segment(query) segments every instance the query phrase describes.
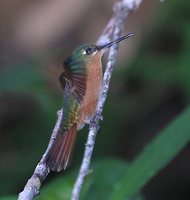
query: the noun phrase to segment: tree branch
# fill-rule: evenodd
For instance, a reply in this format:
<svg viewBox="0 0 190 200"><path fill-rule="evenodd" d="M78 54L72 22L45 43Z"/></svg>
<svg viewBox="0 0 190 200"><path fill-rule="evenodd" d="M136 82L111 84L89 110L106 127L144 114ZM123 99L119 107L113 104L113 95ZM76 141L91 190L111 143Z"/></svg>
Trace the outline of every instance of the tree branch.
<svg viewBox="0 0 190 200"><path fill-rule="evenodd" d="M97 107L96 112L93 118L90 123L90 127L83 159L80 169L80 171L74 186L72 194L72 200L79 200L80 191L84 181L84 178L88 175L91 158L93 151L94 146L97 133L99 129L99 122L102 118L102 113L104 104L106 100L107 94L109 88L109 84L113 68L116 61L116 57L118 46L117 44L110 48L106 69L104 75L100 98ZM31 200L38 195L41 186L43 182L46 178L50 171L48 167L45 162L45 157L46 159L47 154L51 148L58 133L62 117L62 108L58 113L58 118L56 124L49 142L48 147L42 158L36 167L33 174L26 184L23 191L18 195L18 200ZM136 10L142 1L143 0L122 0L122 1L115 3L113 7L114 11L114 15L113 16L108 23L102 34L96 44L104 44L110 41L111 36L113 36L113 39L117 39L120 35L123 28L124 22L129 14L133 11Z"/></svg>
<svg viewBox="0 0 190 200"><path fill-rule="evenodd" d="M46 164L45 161L47 154L51 148L58 133L61 122L62 116L62 109L57 112L58 118L52 134L47 148L45 153L43 154L42 158L38 164L37 165L32 176L31 177L27 182L25 186L23 191L19 194L18 199L19 200L31 200L36 196L39 194L40 188L43 182L46 178L50 171L50 170Z"/></svg>
<svg viewBox="0 0 190 200"><path fill-rule="evenodd" d="M72 193L72 195L71 200L78 200L79 198L81 189L84 182L84 178L87 176L90 171L89 168L93 151L93 150L95 143L96 136L99 129L99 121L102 120L102 115L103 109L107 96L110 81L115 62L116 62L116 57L118 48L118 44L117 44L110 48L106 69L104 74L100 97L97 107L96 112L93 118L90 123L89 133L88 136L87 140L84 154L83 159L78 176L75 183ZM136 10L140 4L142 0L125 0L115 3L113 8L115 13L109 22L103 33L97 43L98 44L106 43L110 41L110 38L113 34L113 40L114 40L120 37L121 32L123 29L124 23L126 19L131 12L132 11Z"/></svg>

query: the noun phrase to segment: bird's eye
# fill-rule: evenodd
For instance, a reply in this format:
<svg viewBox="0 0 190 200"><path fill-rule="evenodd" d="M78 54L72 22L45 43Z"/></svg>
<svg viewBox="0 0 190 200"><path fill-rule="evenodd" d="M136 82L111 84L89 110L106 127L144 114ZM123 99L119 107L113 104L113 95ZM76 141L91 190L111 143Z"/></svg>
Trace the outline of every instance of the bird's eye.
<svg viewBox="0 0 190 200"><path fill-rule="evenodd" d="M88 55L92 53L93 51L94 50L90 47L89 47L85 49L86 54Z"/></svg>
<svg viewBox="0 0 190 200"><path fill-rule="evenodd" d="M85 49L85 53L88 55L93 53L94 51L94 49L90 47L89 47Z"/></svg>

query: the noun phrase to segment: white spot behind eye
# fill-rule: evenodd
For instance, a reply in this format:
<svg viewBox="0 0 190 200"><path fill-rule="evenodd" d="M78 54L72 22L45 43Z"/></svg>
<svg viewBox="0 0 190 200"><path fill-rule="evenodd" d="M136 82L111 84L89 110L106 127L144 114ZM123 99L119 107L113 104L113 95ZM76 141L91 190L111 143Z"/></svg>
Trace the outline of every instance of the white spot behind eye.
<svg viewBox="0 0 190 200"><path fill-rule="evenodd" d="M82 54L84 55L88 54L86 52L86 50L83 50Z"/></svg>

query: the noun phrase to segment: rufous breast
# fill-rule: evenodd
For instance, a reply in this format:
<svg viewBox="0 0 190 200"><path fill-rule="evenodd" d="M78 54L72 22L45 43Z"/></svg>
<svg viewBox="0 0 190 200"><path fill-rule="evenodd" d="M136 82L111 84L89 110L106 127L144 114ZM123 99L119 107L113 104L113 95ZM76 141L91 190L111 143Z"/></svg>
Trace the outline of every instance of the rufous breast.
<svg viewBox="0 0 190 200"><path fill-rule="evenodd" d="M101 59L102 55L101 53L97 53L97 55L93 56L93 58L87 64L87 76L86 87L86 91L81 108L80 119L80 123L78 124L83 124L87 122L94 113L97 105L100 93L101 86L102 80L102 68Z"/></svg>

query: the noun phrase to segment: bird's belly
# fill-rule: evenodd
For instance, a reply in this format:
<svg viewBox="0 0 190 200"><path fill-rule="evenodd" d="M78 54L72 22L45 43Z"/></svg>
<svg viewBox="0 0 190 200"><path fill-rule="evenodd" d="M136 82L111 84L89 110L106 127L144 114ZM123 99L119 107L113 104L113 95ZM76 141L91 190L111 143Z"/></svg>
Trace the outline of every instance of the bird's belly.
<svg viewBox="0 0 190 200"><path fill-rule="evenodd" d="M86 93L82 107L82 110L83 120L86 120L94 114L98 101L100 92L100 85L98 85L97 83L95 84L91 87L89 89Z"/></svg>
<svg viewBox="0 0 190 200"><path fill-rule="evenodd" d="M80 117L80 123L79 123L81 127L90 120L90 119L94 113L97 105L100 93L102 78L102 69L100 68L96 68L94 67L90 74L88 76L87 80L86 91L81 108Z"/></svg>

